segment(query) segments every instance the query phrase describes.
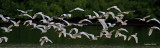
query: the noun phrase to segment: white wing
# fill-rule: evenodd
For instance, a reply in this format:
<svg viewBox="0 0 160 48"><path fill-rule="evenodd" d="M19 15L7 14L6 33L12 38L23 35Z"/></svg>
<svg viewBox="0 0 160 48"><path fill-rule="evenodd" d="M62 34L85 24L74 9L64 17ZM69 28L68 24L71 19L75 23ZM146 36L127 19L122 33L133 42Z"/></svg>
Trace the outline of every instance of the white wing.
<svg viewBox="0 0 160 48"><path fill-rule="evenodd" d="M97 12L93 11L93 13L97 16L95 17L99 17L99 14Z"/></svg>
<svg viewBox="0 0 160 48"><path fill-rule="evenodd" d="M80 8L77 7L77 8L71 10L68 12L73 12L74 10L85 11L84 9Z"/></svg>
<svg viewBox="0 0 160 48"><path fill-rule="evenodd" d="M8 38L6 37L0 37L5 40L6 43L8 40Z"/></svg>
<svg viewBox="0 0 160 48"><path fill-rule="evenodd" d="M45 40L42 40L40 44L42 46L45 42Z"/></svg>
<svg viewBox="0 0 160 48"><path fill-rule="evenodd" d="M101 24L104 30L108 30L108 27L105 22L105 19L98 19L98 20Z"/></svg>
<svg viewBox="0 0 160 48"><path fill-rule="evenodd" d="M91 38L87 35L89 34L85 32L81 32L78 34L84 35L88 38L90 39Z"/></svg>
<svg viewBox="0 0 160 48"><path fill-rule="evenodd" d="M77 23L81 23L85 21L92 23L91 21L87 19L82 19L84 20L81 20Z"/></svg>
<svg viewBox="0 0 160 48"><path fill-rule="evenodd" d="M1 37L0 39L0 43L2 43L3 39Z"/></svg>
<svg viewBox="0 0 160 48"><path fill-rule="evenodd" d="M1 13L0 16L4 22L5 21L7 20Z"/></svg>
<svg viewBox="0 0 160 48"><path fill-rule="evenodd" d="M25 11L17 9L17 11L21 11L19 12L25 13Z"/></svg>
<svg viewBox="0 0 160 48"><path fill-rule="evenodd" d="M72 28L69 33L71 33L74 29L75 33L78 33L78 29L76 28Z"/></svg>
<svg viewBox="0 0 160 48"><path fill-rule="evenodd" d="M71 26L71 25L68 21L64 20L61 21L63 21L68 25L66 26Z"/></svg>
<svg viewBox="0 0 160 48"><path fill-rule="evenodd" d="M137 44L138 42L138 37L134 35L133 37L135 40Z"/></svg>
<svg viewBox="0 0 160 48"><path fill-rule="evenodd" d="M123 12L116 6L113 6L106 9L109 10L112 8L113 8L119 11L119 12Z"/></svg>
<svg viewBox="0 0 160 48"><path fill-rule="evenodd" d="M9 29L14 26L12 25L11 25L6 29Z"/></svg>
<svg viewBox="0 0 160 48"><path fill-rule="evenodd" d="M10 20L15 26L16 24L16 22L12 20Z"/></svg>

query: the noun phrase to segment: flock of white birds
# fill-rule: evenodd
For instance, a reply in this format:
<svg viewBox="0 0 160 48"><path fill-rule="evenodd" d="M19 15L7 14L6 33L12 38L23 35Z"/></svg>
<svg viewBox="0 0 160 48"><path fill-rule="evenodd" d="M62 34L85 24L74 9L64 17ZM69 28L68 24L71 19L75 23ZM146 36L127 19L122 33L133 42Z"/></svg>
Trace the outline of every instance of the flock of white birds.
<svg viewBox="0 0 160 48"><path fill-rule="evenodd" d="M71 14L63 14L58 17L53 16L53 17L48 16L44 14L42 13L44 12L38 12L36 13L32 16L27 13L34 10L29 10L25 11L17 9L17 11L21 12L22 13L18 16L22 16L31 18L33 20L25 20L27 21L23 22L23 25L29 26L29 25L34 27L30 29L37 29L41 30L41 33L47 33L47 29L48 30L52 28L57 30L55 32L59 31L59 37L64 37L68 36L73 39L80 38L82 38L82 35L89 39L96 40L98 40L98 38L103 37L103 36L107 38L111 38L113 32L117 32L115 34L115 38L122 37L125 39L123 40L127 40L128 37L128 41L132 38L134 39L136 43L138 43L138 39L137 34L139 33L135 33L127 37L125 34L124 34L120 32L125 32L130 33L124 28L120 28L116 30L109 31L107 30L111 27L113 27L117 24L115 23L121 23L121 25L127 25L127 21L129 20L123 20L124 14L129 14L129 12L136 12L134 11L128 11L124 12L120 10L117 6L113 6L106 9L109 10L113 9L117 10L119 13L117 15L110 11L107 12L99 11L98 12L94 11L92 12L96 15L94 16L90 15L86 15L87 18L88 16L88 18L80 20L78 23L71 23L66 20L63 19L65 18L69 18L73 15ZM93 34L88 33L83 31L84 32L80 32L79 33L78 28L73 28L69 30L71 31L67 32L66 33L66 28L64 27L71 26L78 26L83 27L85 25L89 25L87 24L82 23L84 22L88 22L90 24L94 24L91 20L93 19L97 19L97 21L99 21L103 28L101 31L99 36L96 36ZM17 27L21 26L18 24L22 23L21 20L17 21L12 20L15 18L5 17L1 14L0 15L0 16L3 22L10 22L14 23L7 27L0 27L3 31L8 33L12 31L12 27ZM145 16L147 17L139 18L135 18L141 21L149 22L151 21L155 21L160 24L159 20L155 19L157 18L153 18L148 20L145 19L151 17L149 16ZM41 37L39 41L41 46L46 42L54 43L46 36L42 36L44 37ZM107 17L112 16L113 19L116 19L116 22L114 23L108 23L104 22L109 18ZM44 23L42 24L38 24L31 21L34 20L37 16L41 16L42 18L43 19L39 20L40 23ZM149 37L151 35L153 30L155 29L160 30L159 27L155 26L149 28L149 34L148 32ZM80 11L85 11L84 9L77 7L78 8L74 8L74 9L69 11L69 12ZM8 40L8 38L4 36L5 37L0 37L0 42L1 44L4 39L6 43ZM65 23L57 23L52 21L55 19L57 19L62 21ZM71 33L74 32L76 33Z"/></svg>

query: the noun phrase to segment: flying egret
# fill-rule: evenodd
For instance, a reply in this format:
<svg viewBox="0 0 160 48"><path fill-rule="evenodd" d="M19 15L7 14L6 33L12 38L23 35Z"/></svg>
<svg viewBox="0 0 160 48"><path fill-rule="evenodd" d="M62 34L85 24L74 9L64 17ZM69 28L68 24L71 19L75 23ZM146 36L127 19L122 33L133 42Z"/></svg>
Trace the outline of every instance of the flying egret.
<svg viewBox="0 0 160 48"><path fill-rule="evenodd" d="M26 16L32 19L32 16L28 14L22 14L18 16Z"/></svg>
<svg viewBox="0 0 160 48"><path fill-rule="evenodd" d="M44 43L49 41L50 43L54 43L46 36L44 36L40 38L39 42L41 42L40 45L42 46Z"/></svg>
<svg viewBox="0 0 160 48"><path fill-rule="evenodd" d="M119 13L125 14L129 14L131 12L135 12L135 10L131 11L127 11L121 12Z"/></svg>
<svg viewBox="0 0 160 48"><path fill-rule="evenodd" d="M8 40L8 38L6 37L0 37L0 43L2 43L3 39L6 43Z"/></svg>
<svg viewBox="0 0 160 48"><path fill-rule="evenodd" d="M106 12L104 16L106 20L107 18L108 20L109 15L111 15L114 20L115 18L115 14L112 12Z"/></svg>
<svg viewBox="0 0 160 48"><path fill-rule="evenodd" d="M107 23L108 27L113 27L117 24L113 23L115 24Z"/></svg>
<svg viewBox="0 0 160 48"><path fill-rule="evenodd" d="M66 26L71 26L72 24L65 20L61 20L63 21L68 25Z"/></svg>
<svg viewBox="0 0 160 48"><path fill-rule="evenodd" d="M15 25L13 26L19 27L20 21L21 23L20 19L18 22L16 22L12 20L10 21Z"/></svg>
<svg viewBox="0 0 160 48"><path fill-rule="evenodd" d="M63 33L64 37L66 37L66 29L64 28L63 27L61 32L59 32L59 39Z"/></svg>
<svg viewBox="0 0 160 48"><path fill-rule="evenodd" d="M125 41L127 38L127 36L121 33L118 33L119 38L120 37L123 37Z"/></svg>
<svg viewBox="0 0 160 48"><path fill-rule="evenodd" d="M103 30L100 32L100 36L101 38L104 34L106 38L111 38L112 34L115 30L113 30L109 32L105 30Z"/></svg>
<svg viewBox="0 0 160 48"><path fill-rule="evenodd" d="M89 22L93 24L90 20L86 19L82 19L84 20L81 20L77 23L81 23L85 21Z"/></svg>
<svg viewBox="0 0 160 48"><path fill-rule="evenodd" d="M1 13L0 15L0 19L1 17L4 22L8 22L10 18L11 17L4 17Z"/></svg>
<svg viewBox="0 0 160 48"><path fill-rule="evenodd" d="M39 15L41 15L41 16L44 20L46 15L43 14L43 12L36 12L38 13L34 14L35 15L31 18L34 19Z"/></svg>
<svg viewBox="0 0 160 48"><path fill-rule="evenodd" d="M123 31L128 32L126 29L122 28L121 28L117 30L115 36L115 38L117 38L119 33L121 32L119 31Z"/></svg>
<svg viewBox="0 0 160 48"><path fill-rule="evenodd" d="M97 16L85 15L88 16L88 19L95 19L96 17Z"/></svg>
<svg viewBox="0 0 160 48"><path fill-rule="evenodd" d="M87 32L80 32L76 34L73 35L77 35L78 38L81 38L82 36L83 35L87 37L89 40L90 38Z"/></svg>
<svg viewBox="0 0 160 48"><path fill-rule="evenodd" d="M105 19L98 19L98 20L101 24L103 28L103 30L108 30L108 27L106 23L105 24Z"/></svg>
<svg viewBox="0 0 160 48"><path fill-rule="evenodd" d="M30 11L34 11L31 9L32 10L27 10L25 11L17 9L17 11L19 11L24 14L26 14Z"/></svg>
<svg viewBox="0 0 160 48"><path fill-rule="evenodd" d="M32 24L32 20L27 20L25 21L24 21L23 25L26 25L24 24L29 23L30 26Z"/></svg>
<svg viewBox="0 0 160 48"><path fill-rule="evenodd" d="M128 37L128 41L133 37L135 39L136 43L138 43L138 39L137 34L136 32L135 34L131 35Z"/></svg>
<svg viewBox="0 0 160 48"><path fill-rule="evenodd" d="M100 13L101 13L104 17L105 13L104 11L97 11Z"/></svg>
<svg viewBox="0 0 160 48"><path fill-rule="evenodd" d="M93 12L96 16L96 18L102 18L102 16L100 16L97 12L93 11Z"/></svg>
<svg viewBox="0 0 160 48"><path fill-rule="evenodd" d="M121 21L122 26L123 25L127 25L127 21L129 20L124 20L126 21Z"/></svg>
<svg viewBox="0 0 160 48"><path fill-rule="evenodd" d="M71 14L63 14L59 17L65 17L70 18L71 16Z"/></svg>
<svg viewBox="0 0 160 48"><path fill-rule="evenodd" d="M77 24L73 23L72 25L82 27L85 25L88 25L86 24Z"/></svg>
<svg viewBox="0 0 160 48"><path fill-rule="evenodd" d="M42 33L46 33L47 31L47 29L40 28L36 28L42 31L40 32Z"/></svg>
<svg viewBox="0 0 160 48"><path fill-rule="evenodd" d="M71 38L76 39L76 36L71 35L73 34L67 33L66 34L67 36L68 34Z"/></svg>
<svg viewBox="0 0 160 48"><path fill-rule="evenodd" d="M118 22L122 22L122 18L121 20L118 16L115 17L117 21L118 24Z"/></svg>
<svg viewBox="0 0 160 48"><path fill-rule="evenodd" d="M154 18L148 20L145 22L155 21L160 24L160 21L158 19Z"/></svg>
<svg viewBox="0 0 160 48"><path fill-rule="evenodd" d="M52 21L53 19L53 17L45 16L48 20L48 21Z"/></svg>
<svg viewBox="0 0 160 48"><path fill-rule="evenodd" d="M142 21L146 21L146 18L149 18L151 16L150 15L146 16L142 18L134 18L139 20Z"/></svg>
<svg viewBox="0 0 160 48"><path fill-rule="evenodd" d="M75 8L69 11L70 12L72 12L76 10L81 11L86 11L83 9L78 7L76 8Z"/></svg>
<svg viewBox="0 0 160 48"><path fill-rule="evenodd" d="M148 35L150 36L152 33L154 28L155 29L160 30L160 28L156 26L153 26L149 28L149 32Z"/></svg>
<svg viewBox="0 0 160 48"><path fill-rule="evenodd" d="M42 21L42 23L47 24L49 23L49 21L45 19L42 19L41 21L40 19L40 23Z"/></svg>
<svg viewBox="0 0 160 48"><path fill-rule="evenodd" d="M0 28L6 31L4 32L9 32L13 30L11 29L13 26L14 25L10 25L7 29L7 27L2 27Z"/></svg>
<svg viewBox="0 0 160 48"><path fill-rule="evenodd" d="M74 33L78 33L78 29L77 28L73 28L68 32L71 33L74 31L76 32Z"/></svg>
<svg viewBox="0 0 160 48"><path fill-rule="evenodd" d="M123 12L116 6L113 6L106 9L109 10L113 8L119 11L119 12Z"/></svg>

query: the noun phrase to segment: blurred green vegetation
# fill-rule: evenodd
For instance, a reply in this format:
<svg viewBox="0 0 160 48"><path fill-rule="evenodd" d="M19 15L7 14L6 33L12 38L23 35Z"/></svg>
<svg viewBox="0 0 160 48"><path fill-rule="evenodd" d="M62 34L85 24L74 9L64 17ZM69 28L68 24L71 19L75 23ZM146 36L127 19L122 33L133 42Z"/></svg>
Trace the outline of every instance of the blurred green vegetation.
<svg viewBox="0 0 160 48"><path fill-rule="evenodd" d="M128 15L126 15L125 19L132 19L136 17L142 17L148 15L152 15L150 16L158 18L160 16L159 12L160 14L160 5L159 7L160 1L158 0L0 0L0 14L4 14L3 15L12 17L21 18L18 15L21 13L16 10L17 9L26 10L33 9L33 12L30 12L30 15L32 15L38 12L42 12L47 15L50 16L56 16L60 15L64 13L69 13L68 11L77 7L78 7L82 8L86 10L87 11L83 12L78 11L72 12L74 18L75 17L84 17L89 14L94 15L92 11L107 11L106 9L109 7L113 6L117 6L123 11L130 11L134 10L136 11L135 13L131 13ZM110 10L114 12L116 11L114 10Z"/></svg>

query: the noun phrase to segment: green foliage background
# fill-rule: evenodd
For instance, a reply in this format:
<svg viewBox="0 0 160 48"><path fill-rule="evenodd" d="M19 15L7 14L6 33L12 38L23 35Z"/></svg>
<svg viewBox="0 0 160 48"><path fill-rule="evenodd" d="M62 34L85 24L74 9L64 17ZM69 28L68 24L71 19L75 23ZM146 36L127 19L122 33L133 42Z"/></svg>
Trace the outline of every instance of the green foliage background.
<svg viewBox="0 0 160 48"><path fill-rule="evenodd" d="M42 12L47 15L50 16L56 16L60 15L64 13L69 13L68 11L77 7L78 7L82 8L86 10L87 11L83 12L78 11L72 12L74 18L75 17L85 17L85 15L90 15L88 14L94 15L92 11L107 11L106 9L109 7L116 5L117 6L123 11L130 11L134 10L137 12L131 13L128 15L126 15L125 19L132 19L136 17L143 17L147 15L151 15L153 17L159 18L160 16L160 5L159 7L160 1L158 0L0 0L0 14L4 14L2 15L7 16L13 17L20 18L22 17L17 16L21 13L16 10L17 9L25 10L32 9L33 9L33 12L30 12L30 15L32 15L38 12ZM111 11L116 12L115 10L111 10Z"/></svg>

